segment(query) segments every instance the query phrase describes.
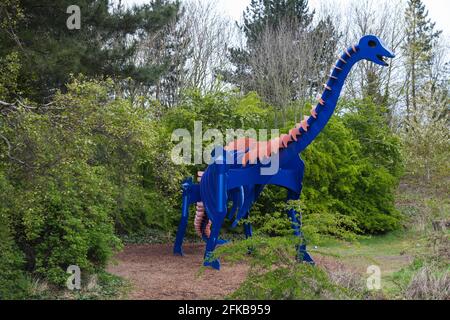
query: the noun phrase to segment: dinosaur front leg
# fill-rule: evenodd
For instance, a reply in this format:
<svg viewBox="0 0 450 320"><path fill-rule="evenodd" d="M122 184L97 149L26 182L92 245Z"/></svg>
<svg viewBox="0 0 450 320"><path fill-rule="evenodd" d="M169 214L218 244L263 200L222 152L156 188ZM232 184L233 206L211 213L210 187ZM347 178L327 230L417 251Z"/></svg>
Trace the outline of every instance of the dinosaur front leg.
<svg viewBox="0 0 450 320"><path fill-rule="evenodd" d="M185 235L187 224L188 224L189 210L190 205L200 200L200 195L199 186L192 183L192 179L187 179L182 185L183 192L182 199L182 215L179 226L177 231L176 238L173 251L175 255L183 255L182 246L183 240Z"/></svg>
<svg viewBox="0 0 450 320"><path fill-rule="evenodd" d="M296 259L300 262L305 262L309 263L314 264L314 261L310 255L307 251L304 237L301 229L302 225L301 218L301 213L300 213L293 209L288 210L288 215L291 221L291 223L295 236L299 237L301 240L300 244L296 246L297 255ZM298 200L300 197L300 193L298 193L288 190L288 195L287 200Z"/></svg>

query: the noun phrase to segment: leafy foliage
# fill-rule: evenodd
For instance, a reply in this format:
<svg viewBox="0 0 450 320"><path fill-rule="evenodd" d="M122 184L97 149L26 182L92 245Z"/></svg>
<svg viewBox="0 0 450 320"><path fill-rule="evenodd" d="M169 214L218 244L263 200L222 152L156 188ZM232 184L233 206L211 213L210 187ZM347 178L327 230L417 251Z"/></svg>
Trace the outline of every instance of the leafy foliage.
<svg viewBox="0 0 450 320"><path fill-rule="evenodd" d="M296 254L296 246L300 244L300 238L292 236L289 223L282 223L288 219L281 219L279 211L277 214L260 217L261 228L257 230L252 238L240 241L234 241L232 244L218 248L216 256L225 258L228 262L246 261L250 267L247 278L241 285L229 298L236 299L338 299L347 299L362 298L366 293L363 289L346 287L333 280L327 271L319 266L314 266L304 263L300 263L294 258ZM326 235L328 231L323 232L319 231L317 235ZM268 234L272 234L271 238Z"/></svg>
<svg viewBox="0 0 450 320"><path fill-rule="evenodd" d="M341 105L341 113L332 118L325 129L301 155L305 163L305 174L303 182L301 209L307 222L305 228L330 228L330 234L337 235L326 221L346 225L347 230L358 233L381 233L399 228L402 217L395 208L393 192L403 171L400 139L391 133L385 123L383 113L369 100L355 101ZM274 204L286 201L286 192L276 187L267 187L255 207L256 214L276 211ZM342 233L339 237L347 237Z"/></svg>
<svg viewBox="0 0 450 320"><path fill-rule="evenodd" d="M0 38L2 45L0 49L0 57L9 54L13 51L19 52L23 65L20 74L19 86L23 92L37 100L45 100L58 89L64 89L72 74L82 73L89 76L108 76L120 81L132 76L137 83L154 84L160 76L168 73L168 65L166 61L156 62L154 60L139 64L134 62L140 41L149 35L155 35L166 27L177 14L179 7L179 3L164 1L151 1L147 4L130 8L114 5L112 1L94 0L83 0L76 3L80 8L81 22L80 30L71 30L66 27L66 21L71 14L66 14L68 6L75 4L69 0L51 1L45 0L36 5L35 1L23 0L9 0L0 4L1 16L9 17L2 20Z"/></svg>
<svg viewBox="0 0 450 320"><path fill-rule="evenodd" d="M169 228L161 217L164 201L159 201L161 207L151 205L155 198L162 198L155 189L149 196L144 190L144 167L151 164L151 157L156 155L152 144L155 140L149 113L144 109L135 109L129 101L110 98L112 82L88 82L75 78L68 86L69 91L65 94L59 93L45 112L36 112L33 106L24 106L8 113L7 123L0 131L11 147L8 156L2 148L2 159L10 163L5 175L10 182L15 193L15 202L6 209L12 220L16 242L26 255L27 269L45 277L53 283L63 284L66 278L65 269L69 264L76 264L84 271L90 273L105 266L114 251L121 247L115 232L130 232L143 226L156 225L162 228Z"/></svg>
<svg viewBox="0 0 450 320"><path fill-rule="evenodd" d="M2 169L0 172L0 299L19 299L27 296L30 284L28 279L23 271L25 262L23 253L19 249L14 241L14 235L11 231L11 217L8 208L12 206L15 198L13 196L13 190L10 184L5 178Z"/></svg>

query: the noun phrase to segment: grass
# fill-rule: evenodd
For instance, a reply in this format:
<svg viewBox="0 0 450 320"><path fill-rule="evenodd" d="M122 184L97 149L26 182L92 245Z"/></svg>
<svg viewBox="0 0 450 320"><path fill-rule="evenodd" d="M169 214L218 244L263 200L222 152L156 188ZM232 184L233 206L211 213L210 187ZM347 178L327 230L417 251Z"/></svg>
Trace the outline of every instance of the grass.
<svg viewBox="0 0 450 320"><path fill-rule="evenodd" d="M81 290L75 290L71 291L67 289L56 288L47 284L39 279L34 279L30 295L27 299L42 300L58 300L62 299L69 300L99 300L124 299L132 288L130 283L121 277L109 273L104 271L102 271L86 279L82 279Z"/></svg>
<svg viewBox="0 0 450 320"><path fill-rule="evenodd" d="M316 251L323 255L331 255L337 258L341 262L360 273L364 277L366 277L366 270L371 264L380 267L382 280L381 281L382 288L388 291L395 285L392 279L394 273L409 265L413 261L413 257L418 253L426 249L425 245L419 234L409 231L396 231L384 235L365 237L354 243L341 242L336 240L329 240L316 250L310 248L312 255Z"/></svg>
<svg viewBox="0 0 450 320"><path fill-rule="evenodd" d="M316 253L333 256L345 265L358 271L363 277L367 277L366 270L369 265L375 265L380 266L382 291L389 298L395 298L402 297L398 286L405 288L414 277L414 275L420 272L420 268L428 268L417 261L432 260L442 260L449 265L448 257L436 252L436 248L433 248L432 239L437 237L441 239L441 249L446 246L442 239L448 238L450 234L448 230L438 234L433 230L432 222L438 220L450 220L450 202L448 198L448 192L438 192L431 188L414 188L404 184L397 191L397 208L405 217L405 224L404 229L378 236L363 237L354 243L343 242L332 239L325 239L317 249L313 249L315 244L310 245L310 250L312 254Z"/></svg>

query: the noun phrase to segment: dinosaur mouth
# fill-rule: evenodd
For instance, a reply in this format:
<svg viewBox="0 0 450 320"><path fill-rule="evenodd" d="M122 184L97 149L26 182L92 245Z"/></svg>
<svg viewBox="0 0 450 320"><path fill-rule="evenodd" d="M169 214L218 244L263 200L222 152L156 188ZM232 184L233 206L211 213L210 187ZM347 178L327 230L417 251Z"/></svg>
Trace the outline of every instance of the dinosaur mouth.
<svg viewBox="0 0 450 320"><path fill-rule="evenodd" d="M387 58L384 56L378 54L376 55L377 57L383 65L388 66L389 66L389 63L387 62Z"/></svg>

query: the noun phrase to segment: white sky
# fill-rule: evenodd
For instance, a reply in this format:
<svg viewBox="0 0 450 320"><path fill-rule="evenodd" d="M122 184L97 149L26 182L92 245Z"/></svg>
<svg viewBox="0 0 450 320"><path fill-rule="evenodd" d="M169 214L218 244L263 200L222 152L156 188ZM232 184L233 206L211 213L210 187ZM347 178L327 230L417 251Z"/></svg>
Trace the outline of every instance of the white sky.
<svg viewBox="0 0 450 320"><path fill-rule="evenodd" d="M429 12L429 16L436 24L437 29L445 31L443 33L447 40L450 36L450 0L422 0ZM240 20L243 11L250 2L250 0L216 0L217 6L222 10L224 14L229 16L235 20ZM309 0L309 6L311 9L320 7L321 2L328 1L329 0ZM147 2L149 0L122 0L122 3L129 4L139 3L139 4ZM340 2L344 5L351 0L337 0L336 2ZM407 1L405 0L392 0L395 1Z"/></svg>

